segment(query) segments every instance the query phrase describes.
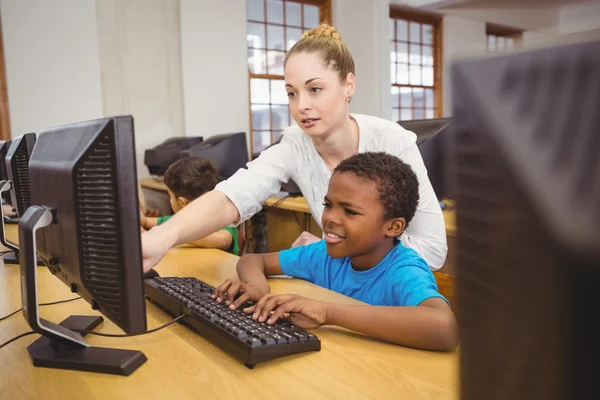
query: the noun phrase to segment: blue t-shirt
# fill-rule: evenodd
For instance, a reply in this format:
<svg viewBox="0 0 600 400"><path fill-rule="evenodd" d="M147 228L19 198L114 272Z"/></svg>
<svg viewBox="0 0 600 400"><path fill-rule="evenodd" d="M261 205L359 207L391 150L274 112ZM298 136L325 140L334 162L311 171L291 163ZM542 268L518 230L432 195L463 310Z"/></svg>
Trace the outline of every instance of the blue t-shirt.
<svg viewBox="0 0 600 400"><path fill-rule="evenodd" d="M435 279L426 262L414 250L404 247L400 242L374 267L365 271L353 270L350 257L340 258L332 258L327 254L325 240L318 242L281 251L279 255L279 261L282 272L287 275L303 279L318 285L375 306L416 306L425 300L435 297L441 298L448 302L438 291Z"/></svg>

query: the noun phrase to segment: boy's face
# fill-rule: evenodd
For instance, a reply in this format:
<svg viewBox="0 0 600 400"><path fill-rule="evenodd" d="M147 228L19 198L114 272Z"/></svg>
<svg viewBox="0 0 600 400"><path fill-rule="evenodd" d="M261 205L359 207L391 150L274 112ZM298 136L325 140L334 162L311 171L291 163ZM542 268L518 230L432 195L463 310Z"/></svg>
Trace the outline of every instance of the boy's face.
<svg viewBox="0 0 600 400"><path fill-rule="evenodd" d="M353 266L358 269L364 269L369 268L377 264L393 246L393 238L400 235L404 229L405 221L402 217L385 221L383 218L384 210L378 199L376 182L359 178L351 172L343 172L341 173L334 173L330 180L328 192L325 198L325 206L322 219L328 255L335 258L351 257Z"/></svg>

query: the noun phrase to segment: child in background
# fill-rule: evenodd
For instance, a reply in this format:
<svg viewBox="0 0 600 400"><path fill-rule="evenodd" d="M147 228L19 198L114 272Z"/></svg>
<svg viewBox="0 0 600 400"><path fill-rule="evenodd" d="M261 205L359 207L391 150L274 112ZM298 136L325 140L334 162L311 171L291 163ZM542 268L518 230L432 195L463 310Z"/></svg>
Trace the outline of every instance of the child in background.
<svg viewBox="0 0 600 400"><path fill-rule="evenodd" d="M219 180L218 171L213 162L208 159L199 157L191 157L178 160L167 169L164 176L164 180L170 199L170 204L175 214L191 202L205 193L214 189ZM236 255L239 251L237 228L227 227L206 237L187 243L198 247L222 249ZM163 216L156 218L142 216L140 218L142 228L148 230L167 221L172 216Z"/></svg>
<svg viewBox="0 0 600 400"><path fill-rule="evenodd" d="M239 281L227 280L215 289L213 297L235 309L250 301L257 302L243 311L253 314L253 319L271 324L286 316L296 325L306 329L314 329L324 324L337 325L391 342L411 347L431 350L450 351L457 345L456 321L447 300L438 292L434 276L423 258L398 240L415 214L419 199L418 180L410 166L394 156L384 153L360 153L341 162L334 170L324 202L323 224L325 239L315 243L297 247L277 253L244 255L237 264ZM297 277L362 301L368 304L352 306L318 301L296 295L271 294L266 277L281 274Z"/></svg>

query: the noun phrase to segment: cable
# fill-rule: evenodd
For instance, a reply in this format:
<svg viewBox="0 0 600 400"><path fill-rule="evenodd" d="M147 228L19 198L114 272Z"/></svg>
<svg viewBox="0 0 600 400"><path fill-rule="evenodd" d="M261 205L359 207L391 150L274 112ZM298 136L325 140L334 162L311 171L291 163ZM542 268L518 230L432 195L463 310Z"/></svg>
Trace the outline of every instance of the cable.
<svg viewBox="0 0 600 400"><path fill-rule="evenodd" d="M0 349L14 341L15 341L23 337L33 334L37 333L33 331L29 331L29 332L24 333L17 336L11 339L4 343L0 344Z"/></svg>
<svg viewBox="0 0 600 400"><path fill-rule="evenodd" d="M137 334L109 334L91 331L85 331L73 330L76 332L83 334L87 334L105 337L130 337L139 336L156 332L167 327L180 320L186 317L186 315L180 315L180 316L156 328L152 329L148 331ZM19 335L15 337L0 345L0 349L9 344L23 337L37 333L33 331L31 331Z"/></svg>
<svg viewBox="0 0 600 400"><path fill-rule="evenodd" d="M167 327L183 318L188 317L185 315L180 315L180 316L156 328L141 333L135 334L109 334L91 331L82 331L74 330L81 334L87 334L105 337L118 337L116 338L125 337L131 337L144 335L156 332Z"/></svg>
<svg viewBox="0 0 600 400"><path fill-rule="evenodd" d="M44 303L40 303L39 306L46 306L69 302L81 299L81 297L76 297L74 298L68 299L56 301L54 302Z"/></svg>
<svg viewBox="0 0 600 400"><path fill-rule="evenodd" d="M22 308L19 309L3 317L0 317L0 321L2 321L16 314L22 310Z"/></svg>
<svg viewBox="0 0 600 400"><path fill-rule="evenodd" d="M74 298L46 303L40 303L39 306L46 306L53 305L61 303L64 303L76 300L81 299L81 297L76 297ZM22 308L19 309L5 316L1 317L0 318L0 322L12 316L21 311L22 311Z"/></svg>

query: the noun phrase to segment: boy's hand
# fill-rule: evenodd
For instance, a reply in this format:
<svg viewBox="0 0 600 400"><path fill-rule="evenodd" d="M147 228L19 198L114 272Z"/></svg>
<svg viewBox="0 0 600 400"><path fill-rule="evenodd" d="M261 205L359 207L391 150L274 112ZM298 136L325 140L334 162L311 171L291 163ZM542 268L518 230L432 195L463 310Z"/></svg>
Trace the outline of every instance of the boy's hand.
<svg viewBox="0 0 600 400"><path fill-rule="evenodd" d="M146 220L147 222L146 216L142 213L140 213L140 223L141 227L145 229L146 227Z"/></svg>
<svg viewBox="0 0 600 400"><path fill-rule="evenodd" d="M315 329L327 322L328 304L297 295L267 294L255 305L243 310L247 313L253 313L253 319L270 324L274 324L279 318L284 317L289 314L289 321L303 329ZM274 310L273 315L269 313Z"/></svg>
<svg viewBox="0 0 600 400"><path fill-rule="evenodd" d="M249 301L258 301L267 294L267 293L254 287L249 284L241 282L238 280L226 279L223 283L216 288L212 296L215 299L219 302L225 300L230 309L235 309ZM240 297L234 301L234 297L239 293L242 293Z"/></svg>

